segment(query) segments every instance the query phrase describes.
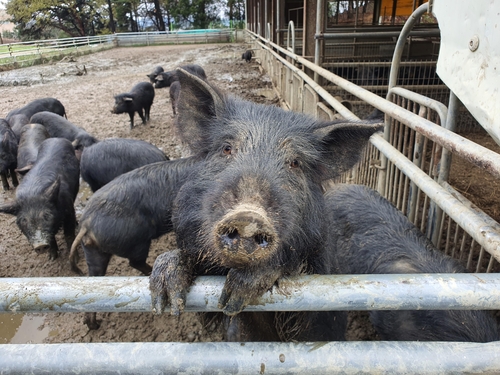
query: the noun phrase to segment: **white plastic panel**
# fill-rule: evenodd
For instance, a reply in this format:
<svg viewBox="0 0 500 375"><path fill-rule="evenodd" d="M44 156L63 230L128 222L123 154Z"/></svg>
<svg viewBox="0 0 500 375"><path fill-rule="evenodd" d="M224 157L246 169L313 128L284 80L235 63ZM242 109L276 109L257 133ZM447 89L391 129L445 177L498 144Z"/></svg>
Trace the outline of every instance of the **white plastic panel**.
<svg viewBox="0 0 500 375"><path fill-rule="evenodd" d="M481 125L485 128L492 137L500 144L500 39L500 1L489 0L469 1L445 0L433 0L431 8L432 13L437 17L441 34L441 43L437 68L437 73L443 81L457 96Z"/></svg>

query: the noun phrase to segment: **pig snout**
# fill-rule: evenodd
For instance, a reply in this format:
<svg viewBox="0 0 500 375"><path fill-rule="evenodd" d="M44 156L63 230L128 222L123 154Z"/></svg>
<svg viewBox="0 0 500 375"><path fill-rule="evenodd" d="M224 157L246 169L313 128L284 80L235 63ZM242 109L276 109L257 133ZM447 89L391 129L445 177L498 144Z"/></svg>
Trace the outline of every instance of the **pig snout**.
<svg viewBox="0 0 500 375"><path fill-rule="evenodd" d="M47 252L50 248L50 243L48 238L41 233L43 232L37 231L30 240L31 243L35 251L35 252L40 253Z"/></svg>
<svg viewBox="0 0 500 375"><path fill-rule="evenodd" d="M264 211L257 208L246 207L242 209L237 209L230 212L220 221L216 227L216 233L217 243L222 253L222 262L229 267L235 267L242 266L259 261L266 258L275 250L277 235L273 227Z"/></svg>

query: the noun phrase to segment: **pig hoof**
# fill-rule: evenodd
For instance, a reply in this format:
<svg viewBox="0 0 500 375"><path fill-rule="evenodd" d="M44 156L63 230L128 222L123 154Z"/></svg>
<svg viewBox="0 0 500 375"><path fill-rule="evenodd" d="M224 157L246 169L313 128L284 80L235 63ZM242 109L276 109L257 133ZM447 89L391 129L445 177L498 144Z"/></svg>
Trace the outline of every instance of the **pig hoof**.
<svg viewBox="0 0 500 375"><path fill-rule="evenodd" d="M95 330L99 329L102 321L101 320L97 320L96 315L96 313L87 313L84 319L84 324L86 324L90 331L91 330Z"/></svg>
<svg viewBox="0 0 500 375"><path fill-rule="evenodd" d="M159 295L155 296L152 295L152 311L154 315L161 315L164 311L166 304L166 300L164 296L163 295Z"/></svg>
<svg viewBox="0 0 500 375"><path fill-rule="evenodd" d="M232 316L236 315L241 312L245 308L246 304L243 298L229 298L229 299L225 305L223 304L219 301L218 307L222 309L222 310L225 315Z"/></svg>
<svg viewBox="0 0 500 375"><path fill-rule="evenodd" d="M57 251L55 252L50 252L49 255L49 260L53 261L57 259L58 257L58 253Z"/></svg>
<svg viewBox="0 0 500 375"><path fill-rule="evenodd" d="M185 270L184 265L181 259L181 255L179 250L172 250L159 255L154 263L150 278L150 288L153 313L157 315L162 313L165 309L166 305L170 302L170 311L171 315L178 315L185 309L186 291L190 284L190 279Z"/></svg>

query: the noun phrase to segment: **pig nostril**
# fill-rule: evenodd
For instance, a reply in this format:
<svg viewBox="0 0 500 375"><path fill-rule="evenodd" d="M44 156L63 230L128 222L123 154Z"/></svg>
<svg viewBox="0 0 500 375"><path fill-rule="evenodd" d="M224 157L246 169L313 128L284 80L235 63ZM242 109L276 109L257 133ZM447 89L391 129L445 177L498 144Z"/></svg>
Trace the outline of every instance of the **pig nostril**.
<svg viewBox="0 0 500 375"><path fill-rule="evenodd" d="M259 234L254 236L254 240L258 245L259 246L263 248L267 247L268 245L267 237L261 234Z"/></svg>
<svg viewBox="0 0 500 375"><path fill-rule="evenodd" d="M237 229L233 229L229 230L225 233L221 235L221 238L223 242L226 246L231 247L238 241L240 237L238 232Z"/></svg>
<svg viewBox="0 0 500 375"><path fill-rule="evenodd" d="M44 246L39 246L34 248L34 250L38 253L42 253L47 251L48 249L49 251L50 246L46 245L42 245Z"/></svg>
<svg viewBox="0 0 500 375"><path fill-rule="evenodd" d="M226 235L228 238L232 240L237 239L239 238L239 234L237 229L232 229L234 230L230 230Z"/></svg>

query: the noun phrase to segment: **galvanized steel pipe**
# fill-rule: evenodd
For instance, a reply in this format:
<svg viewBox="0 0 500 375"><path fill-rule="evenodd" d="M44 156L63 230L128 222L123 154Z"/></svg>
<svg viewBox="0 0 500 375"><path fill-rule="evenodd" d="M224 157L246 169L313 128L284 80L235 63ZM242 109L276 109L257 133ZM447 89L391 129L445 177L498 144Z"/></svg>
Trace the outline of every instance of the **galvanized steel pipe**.
<svg viewBox="0 0 500 375"><path fill-rule="evenodd" d="M374 31L372 32L344 32L332 33L316 34L314 39L339 39L362 38L368 38L372 39L377 38L392 38L400 36L400 31L384 31L380 32ZM421 30L411 31L408 36L413 37L439 37L441 32L437 29L435 30ZM427 3L423 5L427 7Z"/></svg>
<svg viewBox="0 0 500 375"><path fill-rule="evenodd" d="M335 98L305 73L290 63L280 56L270 48L259 42L258 43L259 45L273 55L277 59L282 62L285 66L295 73L308 84L329 104L343 117L347 119L355 121L360 119L355 115L338 100Z"/></svg>
<svg viewBox="0 0 500 375"><path fill-rule="evenodd" d="M26 373L33 374L127 374L135 375L166 374L299 374L372 374L376 373L397 374L498 374L500 370L500 342L481 343L397 342L370 342L264 343L156 343L100 343L78 344L34 344L0 345L0 374Z"/></svg>
<svg viewBox="0 0 500 375"><path fill-rule="evenodd" d="M404 310L427 309L441 310L458 309L500 309L500 274L415 274L409 275L314 275L280 279L279 287L274 287L251 305L245 311L291 311L370 310ZM10 278L0 279L0 312L151 312L151 302L148 277L61 277L57 278ZM197 312L211 312L220 311L217 306L225 277L205 276L197 278L187 294L186 311Z"/></svg>
<svg viewBox="0 0 500 375"><path fill-rule="evenodd" d="M324 26L323 20L325 8L324 4L324 0L317 0L316 19L316 33L315 37L321 34ZM321 47L321 43L320 39L316 38L315 43L315 50L314 63L319 66L321 65L321 55L320 51ZM318 73L314 72L314 80L317 84L319 79Z"/></svg>
<svg viewBox="0 0 500 375"><path fill-rule="evenodd" d="M399 72L399 65L401 61L401 57L406 43L407 37L414 33L413 28L416 23L421 17L424 14L428 11L428 2L421 5L413 12L405 23L400 33L398 33L398 39L395 48L390 72L388 88L390 89L396 85L397 79ZM439 37L439 30L437 35Z"/></svg>
<svg viewBox="0 0 500 375"><path fill-rule="evenodd" d="M379 135L373 135L370 139L371 143L378 149L407 176L420 187L420 188L428 197L434 201L456 222L467 232L471 234L477 234L473 236L496 260L500 261L500 226L493 219L487 220L485 215L479 215L473 210L465 206L456 198L450 193L444 190L443 187L431 178L423 171L415 165Z"/></svg>

